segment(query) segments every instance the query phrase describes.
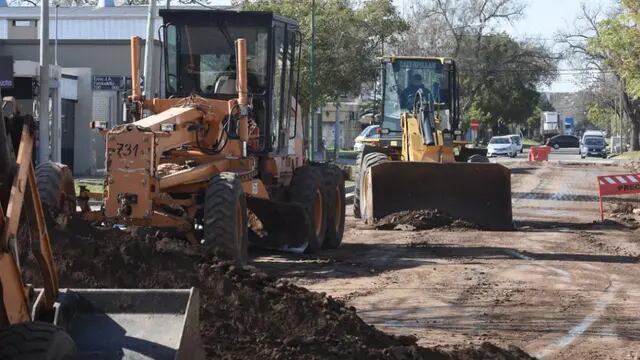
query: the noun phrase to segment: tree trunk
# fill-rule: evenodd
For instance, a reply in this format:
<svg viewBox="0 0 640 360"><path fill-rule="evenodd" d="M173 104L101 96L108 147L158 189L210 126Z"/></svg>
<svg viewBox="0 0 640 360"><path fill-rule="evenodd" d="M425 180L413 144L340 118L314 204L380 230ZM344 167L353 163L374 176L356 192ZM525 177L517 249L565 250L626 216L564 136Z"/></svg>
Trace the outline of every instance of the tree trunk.
<svg viewBox="0 0 640 360"><path fill-rule="evenodd" d="M640 134L640 119L637 115L631 118L631 151L636 151L640 150L640 142L639 138Z"/></svg>

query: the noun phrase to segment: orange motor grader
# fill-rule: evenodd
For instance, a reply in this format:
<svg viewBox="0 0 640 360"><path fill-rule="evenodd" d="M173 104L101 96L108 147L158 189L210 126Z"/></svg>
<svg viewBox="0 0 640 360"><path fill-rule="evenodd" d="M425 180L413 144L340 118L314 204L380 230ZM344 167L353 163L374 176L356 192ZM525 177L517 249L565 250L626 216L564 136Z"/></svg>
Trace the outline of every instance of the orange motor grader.
<svg viewBox="0 0 640 360"><path fill-rule="evenodd" d="M90 194L84 191L79 195L88 220L137 227L156 227L180 230L189 239L240 263L246 263L248 244L295 251L315 252L323 247L334 248L340 244L344 227L345 204L344 183L340 169L332 165L307 162L305 155L304 125L297 101L301 35L294 21L263 12L176 9L161 11L163 36L164 98L152 98L141 93L139 61L139 38L132 38L132 92L128 102L129 122L107 129L105 124L93 123L106 137L106 177L101 211L91 212L86 205Z"/></svg>

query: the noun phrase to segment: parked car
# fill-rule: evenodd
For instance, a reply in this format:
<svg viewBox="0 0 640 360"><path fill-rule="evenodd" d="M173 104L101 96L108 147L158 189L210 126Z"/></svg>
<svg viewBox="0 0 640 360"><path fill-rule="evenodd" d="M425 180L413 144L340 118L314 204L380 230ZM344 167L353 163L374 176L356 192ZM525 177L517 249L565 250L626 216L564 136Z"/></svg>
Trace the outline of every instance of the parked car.
<svg viewBox="0 0 640 360"><path fill-rule="evenodd" d="M586 130L581 139L581 142L584 143L585 139L591 137L595 137L604 139L605 137L604 133L602 131L596 130Z"/></svg>
<svg viewBox="0 0 640 360"><path fill-rule="evenodd" d="M515 135L509 135L514 143L515 143L517 148L520 153L523 153L523 142L521 136L519 135L513 134Z"/></svg>
<svg viewBox="0 0 640 360"><path fill-rule="evenodd" d="M370 125L365 128L354 140L354 151L362 151L367 140L371 140L378 139L380 136L378 130L380 126L378 125Z"/></svg>
<svg viewBox="0 0 640 360"><path fill-rule="evenodd" d="M575 136L571 135L557 135L548 139L546 145L555 148L553 149L568 148L580 148L580 143L579 139Z"/></svg>
<svg viewBox="0 0 640 360"><path fill-rule="evenodd" d="M607 149L606 151L607 144L604 137L592 136L584 137L581 143L580 154L583 159L587 156L595 156L605 158L607 158Z"/></svg>
<svg viewBox="0 0 640 360"><path fill-rule="evenodd" d="M487 149L487 156L507 155L511 157L516 157L518 152L517 146L510 136L497 136L491 138L488 144Z"/></svg>

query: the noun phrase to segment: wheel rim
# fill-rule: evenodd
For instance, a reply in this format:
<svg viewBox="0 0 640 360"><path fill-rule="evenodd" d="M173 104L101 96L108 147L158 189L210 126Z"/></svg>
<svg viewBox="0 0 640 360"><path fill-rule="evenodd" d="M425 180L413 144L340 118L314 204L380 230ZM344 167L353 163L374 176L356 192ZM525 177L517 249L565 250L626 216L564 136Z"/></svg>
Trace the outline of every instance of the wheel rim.
<svg viewBox="0 0 640 360"><path fill-rule="evenodd" d="M340 230L340 226L341 220L343 218L342 214L343 208L342 203L343 199L342 199L340 190L340 186L338 185L335 190L335 199L336 197L335 206L335 228L337 234Z"/></svg>
<svg viewBox="0 0 640 360"><path fill-rule="evenodd" d="M367 203L366 199L368 192L368 182L366 178L368 174L368 169L364 173L361 180L361 192L360 197L361 205L360 203L362 217L367 223Z"/></svg>
<svg viewBox="0 0 640 360"><path fill-rule="evenodd" d="M315 196L314 201L314 223L316 236L321 237L322 221L323 202L322 195L320 189L318 189Z"/></svg>
<svg viewBox="0 0 640 360"><path fill-rule="evenodd" d="M243 234L243 222L242 220L244 215L242 211L242 208L239 202L238 202L235 209L236 213L235 236L235 249L236 254L235 255L237 259L241 259L241 245Z"/></svg>

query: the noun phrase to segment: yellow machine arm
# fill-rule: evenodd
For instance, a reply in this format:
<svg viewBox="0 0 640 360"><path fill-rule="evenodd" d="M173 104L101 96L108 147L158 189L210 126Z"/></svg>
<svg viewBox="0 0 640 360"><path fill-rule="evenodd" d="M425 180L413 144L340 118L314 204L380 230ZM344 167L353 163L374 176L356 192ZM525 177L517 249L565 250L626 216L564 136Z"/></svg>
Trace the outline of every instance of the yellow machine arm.
<svg viewBox="0 0 640 360"><path fill-rule="evenodd" d="M412 113L406 112L401 115L401 123L403 131L402 135L403 139L402 144L402 160L407 161L442 163L451 163L455 162L453 148L444 145L443 135L441 130L437 130L432 134L435 141L435 145L428 145L426 139L422 125L419 119L423 116L417 116Z"/></svg>

